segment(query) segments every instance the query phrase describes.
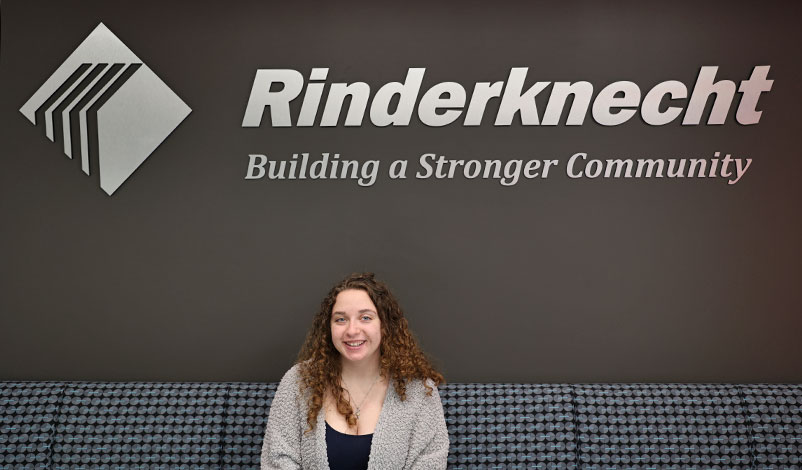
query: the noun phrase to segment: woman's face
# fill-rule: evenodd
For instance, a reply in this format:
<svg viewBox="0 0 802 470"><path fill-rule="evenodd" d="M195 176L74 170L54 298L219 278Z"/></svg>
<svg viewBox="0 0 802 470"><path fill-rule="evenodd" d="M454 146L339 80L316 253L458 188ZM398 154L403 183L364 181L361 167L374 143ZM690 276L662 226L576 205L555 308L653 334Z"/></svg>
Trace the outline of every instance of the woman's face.
<svg viewBox="0 0 802 470"><path fill-rule="evenodd" d="M350 289L340 292L337 296L332 309L331 324L331 335L334 346L340 353L344 360L356 362L378 359L381 341L381 326L379 316L376 307L366 292L360 289Z"/></svg>

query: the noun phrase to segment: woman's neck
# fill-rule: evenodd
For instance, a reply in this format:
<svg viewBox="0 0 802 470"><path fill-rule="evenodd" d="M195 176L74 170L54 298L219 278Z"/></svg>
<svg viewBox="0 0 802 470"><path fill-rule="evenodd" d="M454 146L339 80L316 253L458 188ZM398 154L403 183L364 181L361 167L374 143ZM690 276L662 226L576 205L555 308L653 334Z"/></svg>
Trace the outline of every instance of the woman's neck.
<svg viewBox="0 0 802 470"><path fill-rule="evenodd" d="M341 368L341 376L346 383L357 385L375 381L381 370L378 356L375 360L354 362L342 360Z"/></svg>

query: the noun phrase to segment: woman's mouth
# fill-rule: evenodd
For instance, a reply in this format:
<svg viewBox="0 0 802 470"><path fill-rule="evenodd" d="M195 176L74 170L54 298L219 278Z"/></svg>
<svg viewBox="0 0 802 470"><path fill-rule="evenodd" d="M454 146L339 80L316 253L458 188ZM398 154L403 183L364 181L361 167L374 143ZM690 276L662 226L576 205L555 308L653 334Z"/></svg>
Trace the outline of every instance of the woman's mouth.
<svg viewBox="0 0 802 470"><path fill-rule="evenodd" d="M357 349L361 347L366 341L367 340L362 340L360 341L354 341L344 342L344 343L348 349Z"/></svg>

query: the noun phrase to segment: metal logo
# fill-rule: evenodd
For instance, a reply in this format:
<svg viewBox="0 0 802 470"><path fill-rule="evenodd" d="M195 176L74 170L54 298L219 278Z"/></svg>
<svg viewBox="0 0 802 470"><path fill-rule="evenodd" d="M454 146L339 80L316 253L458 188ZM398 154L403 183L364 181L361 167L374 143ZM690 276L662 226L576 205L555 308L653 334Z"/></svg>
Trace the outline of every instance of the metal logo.
<svg viewBox="0 0 802 470"><path fill-rule="evenodd" d="M54 142L63 144L64 153L71 159L80 154L83 173L99 175L99 186L109 195L113 194L187 116L192 111L162 80L101 22L21 108L20 112L34 124L43 126L47 138Z"/></svg>

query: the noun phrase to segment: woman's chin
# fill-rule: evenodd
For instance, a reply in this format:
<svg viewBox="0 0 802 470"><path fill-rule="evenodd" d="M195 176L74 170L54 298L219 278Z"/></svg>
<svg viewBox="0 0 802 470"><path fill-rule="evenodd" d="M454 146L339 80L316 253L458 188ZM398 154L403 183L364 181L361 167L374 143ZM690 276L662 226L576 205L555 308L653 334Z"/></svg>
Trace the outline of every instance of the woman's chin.
<svg viewBox="0 0 802 470"><path fill-rule="evenodd" d="M342 358L347 361L353 363L360 363L364 362L368 359L373 356L366 351L363 345L360 350L354 351L347 348L341 352Z"/></svg>
<svg viewBox="0 0 802 470"><path fill-rule="evenodd" d="M350 362L357 363L358 363L365 359L365 355L363 353L359 352L347 352L344 354L342 354L343 359Z"/></svg>

